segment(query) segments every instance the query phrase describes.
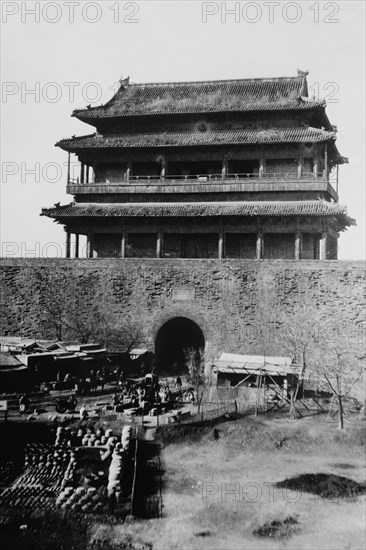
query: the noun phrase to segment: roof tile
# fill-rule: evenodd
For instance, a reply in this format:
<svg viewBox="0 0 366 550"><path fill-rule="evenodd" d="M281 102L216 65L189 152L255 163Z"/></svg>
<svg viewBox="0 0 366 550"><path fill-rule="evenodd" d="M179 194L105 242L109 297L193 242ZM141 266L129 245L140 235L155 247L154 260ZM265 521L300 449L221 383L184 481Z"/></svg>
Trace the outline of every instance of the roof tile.
<svg viewBox="0 0 366 550"><path fill-rule="evenodd" d="M128 78L124 81L115 95L106 105L87 109L79 109L74 111L73 115L80 119L85 120L133 115L210 112L231 111L301 109L307 109L326 105L321 101L313 101L307 100L307 84L304 75L293 77L245 79L197 82L181 82L129 84ZM301 96L306 96L304 101Z"/></svg>
<svg viewBox="0 0 366 550"><path fill-rule="evenodd" d="M292 201L232 202L185 203L73 203L62 206L42 209L42 215L57 219L80 217L193 217L216 216L297 216L338 216L343 218L348 225L354 225L353 220L348 217L346 208L338 204L319 200L317 201Z"/></svg>
<svg viewBox="0 0 366 550"><path fill-rule="evenodd" d="M94 134L61 140L56 145L67 151L77 151L83 149L157 147L195 146L214 145L244 145L268 143L288 143L323 142L336 139L336 132L330 132L317 128L294 128L241 131L196 132L176 133L124 134L116 136Z"/></svg>

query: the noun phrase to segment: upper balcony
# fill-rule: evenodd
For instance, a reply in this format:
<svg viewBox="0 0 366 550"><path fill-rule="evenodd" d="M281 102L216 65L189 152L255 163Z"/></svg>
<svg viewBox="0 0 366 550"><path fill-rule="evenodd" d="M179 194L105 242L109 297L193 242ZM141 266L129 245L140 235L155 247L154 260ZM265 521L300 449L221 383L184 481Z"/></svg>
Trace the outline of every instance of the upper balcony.
<svg viewBox="0 0 366 550"><path fill-rule="evenodd" d="M300 192L315 192L328 193L337 203L338 199L338 175L322 175L315 176L313 172L303 173L299 176L292 172L282 173L240 173L232 174L228 173L184 175L134 175L120 179L96 182L92 181L81 183L79 179L68 178L67 193L72 195L85 194L144 194L199 193L246 193L295 191Z"/></svg>

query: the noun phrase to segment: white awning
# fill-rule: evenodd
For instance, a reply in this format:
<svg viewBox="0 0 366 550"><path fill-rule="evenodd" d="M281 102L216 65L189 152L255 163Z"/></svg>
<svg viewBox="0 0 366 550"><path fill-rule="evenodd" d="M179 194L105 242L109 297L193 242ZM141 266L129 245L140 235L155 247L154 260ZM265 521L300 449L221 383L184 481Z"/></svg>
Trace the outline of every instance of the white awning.
<svg viewBox="0 0 366 550"><path fill-rule="evenodd" d="M260 355L255 356L225 353L222 353L219 359L214 361L213 365L219 373L234 374L265 374L266 372L269 374L283 376L289 374L300 374L301 367L292 363L291 357L279 357Z"/></svg>

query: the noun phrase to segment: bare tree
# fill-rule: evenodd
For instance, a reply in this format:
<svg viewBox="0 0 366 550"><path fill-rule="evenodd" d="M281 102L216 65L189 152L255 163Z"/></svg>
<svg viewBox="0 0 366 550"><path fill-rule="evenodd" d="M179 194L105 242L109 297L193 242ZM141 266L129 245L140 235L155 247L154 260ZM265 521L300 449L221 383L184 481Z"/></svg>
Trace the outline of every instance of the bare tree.
<svg viewBox="0 0 366 550"><path fill-rule="evenodd" d="M99 286L97 281L90 277L85 277L84 280L68 277L56 270L52 271L32 266L28 272L30 276L27 281L26 289L29 285L31 292L38 287L38 306L43 315L43 324L52 327L58 340L69 338L76 339L85 344L96 338L108 321L109 310L106 297L105 289Z"/></svg>
<svg viewBox="0 0 366 550"><path fill-rule="evenodd" d="M15 294L19 303L12 304L13 312L19 316L22 302L29 303L29 295L36 303L34 309L37 313L37 319L44 337L51 337L56 338L60 341L67 339L74 339L84 344L94 341L98 341L110 350L129 352L133 347L141 345L144 339L142 324L128 316L124 316L122 321L113 313L114 307L111 288L106 281L101 281L98 275L78 272L66 273L58 269L52 270L35 265L29 261L27 268L19 274L16 282L17 286ZM30 326L34 323L34 318L28 318L28 322Z"/></svg>
<svg viewBox="0 0 366 550"><path fill-rule="evenodd" d="M353 335L346 335L340 332L332 341L326 342L322 342L317 351L317 358L314 368L314 372L325 380L329 386L338 405L338 425L339 429L344 429L344 398L351 397L365 400L365 363L366 355L365 351L355 339Z"/></svg>
<svg viewBox="0 0 366 550"><path fill-rule="evenodd" d="M129 353L134 348L144 345L145 339L142 323L138 320L134 320L130 317L126 317L123 322L119 321L113 316L106 319L105 323L100 333L99 339L100 339L105 347L110 351L116 351L125 353Z"/></svg>
<svg viewBox="0 0 366 550"><path fill-rule="evenodd" d="M362 345L363 340L360 336L360 331L353 327L347 326L344 319L324 309L300 305L294 308L293 312L285 317L280 315L276 322L277 331L273 350L281 354L285 353L291 357L295 363L301 367L297 383L289 386L290 402L290 416L297 417L296 405L295 405L299 390L305 378L316 378L323 381L330 389L338 404L339 428L344 429L344 409L343 404L344 398L356 394L359 400L364 400L364 395L365 351ZM271 315L262 313L262 320L267 322Z"/></svg>
<svg viewBox="0 0 366 550"><path fill-rule="evenodd" d="M315 352L319 339L319 315L318 311L306 306L299 306L294 309L293 315L280 318L277 322L278 328L276 342L279 352L284 353L292 358L293 362L302 367L296 382L291 376L289 388L290 406L289 416L292 418L297 418L298 414L295 403L307 372L312 366L314 362Z"/></svg>
<svg viewBox="0 0 366 550"><path fill-rule="evenodd" d="M195 349L197 348L186 348L184 351L185 360L188 368L189 374L189 379L190 383L194 386L196 394L196 400L198 409L198 413L200 413L201 406L203 398L205 388L207 380L205 374L205 352L203 348Z"/></svg>

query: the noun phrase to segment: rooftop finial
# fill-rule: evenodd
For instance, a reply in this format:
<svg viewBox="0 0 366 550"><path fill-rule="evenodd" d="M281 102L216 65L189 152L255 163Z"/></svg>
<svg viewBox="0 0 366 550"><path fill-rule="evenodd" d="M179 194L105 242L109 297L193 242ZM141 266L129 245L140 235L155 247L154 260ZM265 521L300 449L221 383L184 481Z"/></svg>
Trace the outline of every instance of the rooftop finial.
<svg viewBox="0 0 366 550"><path fill-rule="evenodd" d="M129 84L130 76L129 76L125 78L124 79L121 75L121 78L119 80L119 84L122 86L128 86Z"/></svg>
<svg viewBox="0 0 366 550"><path fill-rule="evenodd" d="M310 71L303 71L297 68L297 73L299 77L304 77L308 76L309 72Z"/></svg>

